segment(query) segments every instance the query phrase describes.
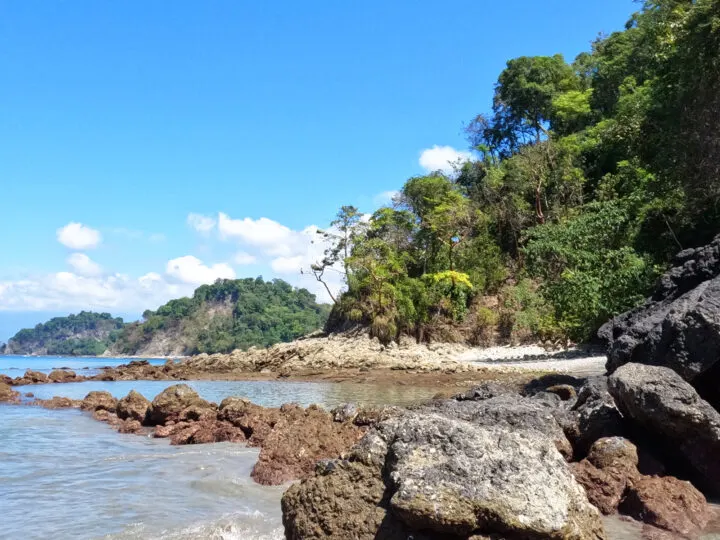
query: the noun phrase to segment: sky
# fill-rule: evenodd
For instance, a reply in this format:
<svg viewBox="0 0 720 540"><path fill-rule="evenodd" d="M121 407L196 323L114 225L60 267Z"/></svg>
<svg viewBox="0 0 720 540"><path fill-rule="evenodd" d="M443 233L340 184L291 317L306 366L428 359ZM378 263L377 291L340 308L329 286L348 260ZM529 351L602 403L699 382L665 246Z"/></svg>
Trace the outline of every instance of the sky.
<svg viewBox="0 0 720 540"><path fill-rule="evenodd" d="M354 205L368 213L386 203L407 179L470 157L462 127L479 113L490 110L494 82L508 59L523 55L563 54L570 61L599 34L620 30L638 5L630 0L525 0L487 1L367 0L358 3L327 0L249 2L236 0L154 2L97 0L11 0L0 3L0 341L51 316L86 310L105 311L131 319L216 278L277 277L329 299L307 271L324 250L316 229L326 227L341 205Z"/></svg>

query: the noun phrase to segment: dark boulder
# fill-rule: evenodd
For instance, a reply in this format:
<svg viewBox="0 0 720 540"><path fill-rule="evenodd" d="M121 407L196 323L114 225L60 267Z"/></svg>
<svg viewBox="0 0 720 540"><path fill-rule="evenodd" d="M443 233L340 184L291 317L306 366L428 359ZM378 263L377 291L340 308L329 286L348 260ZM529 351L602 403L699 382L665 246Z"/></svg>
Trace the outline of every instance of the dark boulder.
<svg viewBox="0 0 720 540"><path fill-rule="evenodd" d="M693 475L695 483L716 494L720 493L720 414L697 394L693 387L672 370L668 368L635 364L627 364L616 371L609 379L609 390L622 413L640 433L645 433L655 441L659 448L668 455L679 458Z"/></svg>
<svg viewBox="0 0 720 540"><path fill-rule="evenodd" d="M709 245L696 249L686 250L677 255L672 264L672 268L660 279L653 295L643 306L612 319L600 329L599 336L606 344L608 352L607 370L611 373L624 364L632 362L669 367L695 386L702 396L717 407L720 405L720 235Z"/></svg>

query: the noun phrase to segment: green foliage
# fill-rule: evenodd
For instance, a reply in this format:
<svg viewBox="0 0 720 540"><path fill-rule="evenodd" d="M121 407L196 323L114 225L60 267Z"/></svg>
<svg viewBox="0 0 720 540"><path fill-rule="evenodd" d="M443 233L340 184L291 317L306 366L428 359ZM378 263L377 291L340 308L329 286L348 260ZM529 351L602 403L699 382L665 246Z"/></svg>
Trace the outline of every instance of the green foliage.
<svg viewBox="0 0 720 540"><path fill-rule="evenodd" d="M72 314L66 317L56 317L43 324L38 324L34 328L21 330L7 343L7 352L15 354L34 354L41 353L53 355L87 355L96 356L102 354L107 348L118 331L125 327L122 318L114 318L108 313L96 313L82 311L76 315Z"/></svg>
<svg viewBox="0 0 720 540"><path fill-rule="evenodd" d="M452 176L437 173L408 180L394 206L375 213L363 234L356 236L347 266L353 273L340 307L356 320L377 324L386 338L395 332L414 332L429 324L462 324L477 297L499 294L502 300L498 325L509 340L524 336L588 340L606 319L637 304L649 291L654 279L677 250L705 243L720 231L720 123L714 120L720 117L720 0L647 0L622 31L596 39L591 49L568 64L560 55L511 59L497 80L491 114L479 114L468 126L468 138L477 158L459 166ZM434 279L448 272L464 273L473 287L460 291L452 281ZM488 320L482 308L474 307L476 321Z"/></svg>
<svg viewBox="0 0 720 540"><path fill-rule="evenodd" d="M318 329L324 325L330 310L329 306L316 303L315 297L305 289L297 289L282 280L265 281L261 278L248 278L240 280L219 280L211 285L203 285L196 290L192 298L183 298L171 301L154 311L145 311L143 323L130 325L117 339L113 349L125 354L134 354L162 333L184 346L186 354L227 352L237 349L246 349L252 346L269 346L279 342L286 342Z"/></svg>

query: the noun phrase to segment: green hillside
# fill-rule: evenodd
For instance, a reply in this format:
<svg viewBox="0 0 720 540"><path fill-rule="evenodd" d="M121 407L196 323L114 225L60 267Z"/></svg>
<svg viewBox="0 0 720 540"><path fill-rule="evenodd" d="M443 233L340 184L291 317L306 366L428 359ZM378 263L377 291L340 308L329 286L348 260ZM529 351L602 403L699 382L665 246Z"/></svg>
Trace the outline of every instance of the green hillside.
<svg viewBox="0 0 720 540"><path fill-rule="evenodd" d="M143 315L143 322L128 324L110 350L117 354L185 354L229 352L235 349L246 349L252 346L267 346L280 342L289 341L323 327L329 312L329 306L317 303L313 294L304 289L298 289L281 280L265 281L261 278L238 280L219 280L214 284L200 286L191 298L183 298L171 301L154 311L147 310Z"/></svg>
<svg viewBox="0 0 720 540"><path fill-rule="evenodd" d="M124 327L123 318L114 318L108 313L98 313L82 311L76 315L54 318L45 323L36 325L33 329L22 329L9 340L5 349L4 354L69 355L100 355L107 349L109 344L117 337Z"/></svg>

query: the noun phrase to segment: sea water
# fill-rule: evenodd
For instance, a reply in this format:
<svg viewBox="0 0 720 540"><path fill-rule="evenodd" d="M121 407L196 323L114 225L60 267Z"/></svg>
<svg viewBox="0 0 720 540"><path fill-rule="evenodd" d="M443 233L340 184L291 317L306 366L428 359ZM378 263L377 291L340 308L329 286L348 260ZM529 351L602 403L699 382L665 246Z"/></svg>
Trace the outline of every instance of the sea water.
<svg viewBox="0 0 720 540"><path fill-rule="evenodd" d="M5 539L219 539L283 539L279 499L286 486L268 487L257 485L249 476L259 451L240 444L223 443L206 445L170 446L167 440L135 435L121 434L79 410L46 410L35 406L0 404L0 538ZM248 381L186 381L204 398L218 403L227 396L243 396L262 406L277 406L291 401L306 406L314 402L329 407L350 401L363 404L384 403L408 403L431 397L432 390L402 386L391 388L349 384ZM15 388L21 392L31 392L40 399L57 395L80 399L92 390L106 390L119 398L134 389L151 399L175 381L90 381L79 383L47 384ZM0 371L14 377L29 369L47 372L53 368L69 367L82 374L106 365L126 363L127 359L0 357Z"/></svg>

